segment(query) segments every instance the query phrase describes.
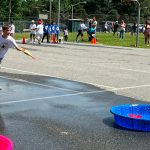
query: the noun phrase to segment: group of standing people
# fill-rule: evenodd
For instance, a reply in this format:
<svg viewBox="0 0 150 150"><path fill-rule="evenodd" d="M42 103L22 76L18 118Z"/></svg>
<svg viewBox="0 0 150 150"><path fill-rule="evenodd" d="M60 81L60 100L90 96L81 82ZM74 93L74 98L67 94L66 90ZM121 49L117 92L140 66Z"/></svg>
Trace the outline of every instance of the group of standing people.
<svg viewBox="0 0 150 150"><path fill-rule="evenodd" d="M96 37L96 34L97 22L95 17L93 17L93 19L89 21L89 26L87 32L89 40L89 41L93 40L91 39Z"/></svg>
<svg viewBox="0 0 150 150"><path fill-rule="evenodd" d="M94 19L90 19L89 22L88 27L85 25L83 20L81 20L81 23L80 21L78 32L76 38L76 42L78 42L79 38L80 35L83 42L84 40L84 38L83 31L87 31L87 33L89 41L93 40L92 39L96 34L96 32L97 22L95 17L92 18Z"/></svg>
<svg viewBox="0 0 150 150"><path fill-rule="evenodd" d="M37 23L37 25L36 25L34 20L32 20L32 23L30 25L30 42L35 43L35 39L37 39L39 44L41 44L41 42L43 43L45 36L47 40L47 43L50 43L50 38L53 37L51 38L56 38L56 42L58 42L58 38L60 30L59 29L59 25L53 23L53 21L50 25L49 22L50 21L46 21L44 25L43 22L40 18Z"/></svg>
<svg viewBox="0 0 150 150"><path fill-rule="evenodd" d="M124 20L121 20L120 25L117 20L113 25L113 35L115 36L116 32L118 37L118 31L119 33L119 38L122 39L124 38L124 35L126 27L126 22L125 24Z"/></svg>
<svg viewBox="0 0 150 150"><path fill-rule="evenodd" d="M125 28L126 30L126 25L124 21L123 19L120 23L120 25L117 20L113 25L113 34L115 37L116 32L118 36L118 31L120 33L119 36L120 39L123 39L124 38ZM150 19L147 19L144 26L143 30L142 30L144 34L145 40L145 44L146 46L150 46ZM137 29L137 25L135 22L132 26L131 36L132 34L132 37L135 33L136 35Z"/></svg>

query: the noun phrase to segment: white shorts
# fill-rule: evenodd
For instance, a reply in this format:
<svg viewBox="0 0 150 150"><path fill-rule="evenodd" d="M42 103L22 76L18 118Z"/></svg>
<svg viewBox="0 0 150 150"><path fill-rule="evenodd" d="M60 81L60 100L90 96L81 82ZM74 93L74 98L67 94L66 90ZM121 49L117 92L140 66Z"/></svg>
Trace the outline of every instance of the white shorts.
<svg viewBox="0 0 150 150"><path fill-rule="evenodd" d="M41 34L37 33L36 36L36 38L41 39L42 39L43 35L44 34Z"/></svg>

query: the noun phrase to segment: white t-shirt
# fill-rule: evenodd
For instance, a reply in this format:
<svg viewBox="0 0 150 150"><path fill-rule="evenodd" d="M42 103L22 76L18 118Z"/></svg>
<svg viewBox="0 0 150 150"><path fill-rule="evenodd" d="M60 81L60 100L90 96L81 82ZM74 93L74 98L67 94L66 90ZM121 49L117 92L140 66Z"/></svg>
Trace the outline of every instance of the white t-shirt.
<svg viewBox="0 0 150 150"><path fill-rule="evenodd" d="M82 30L87 29L87 28L84 23L81 23L80 26L79 30Z"/></svg>
<svg viewBox="0 0 150 150"><path fill-rule="evenodd" d="M96 31L97 25L97 21L95 21L97 20L93 21L92 25Z"/></svg>
<svg viewBox="0 0 150 150"><path fill-rule="evenodd" d="M6 39L1 36L3 35L0 35L0 59L2 59L8 50L9 48L13 48L17 47L17 45L14 39L10 36L9 35Z"/></svg>
<svg viewBox="0 0 150 150"><path fill-rule="evenodd" d="M64 36L68 36L68 31L66 30L64 30Z"/></svg>
<svg viewBox="0 0 150 150"><path fill-rule="evenodd" d="M37 27L37 34L43 34L43 24L38 24Z"/></svg>
<svg viewBox="0 0 150 150"><path fill-rule="evenodd" d="M36 24L30 24L30 33L32 34L36 34Z"/></svg>
<svg viewBox="0 0 150 150"><path fill-rule="evenodd" d="M11 26L11 32L9 33L15 33L15 27L13 23Z"/></svg>
<svg viewBox="0 0 150 150"><path fill-rule="evenodd" d="M2 27L0 25L0 35L2 35L3 31L2 32Z"/></svg>

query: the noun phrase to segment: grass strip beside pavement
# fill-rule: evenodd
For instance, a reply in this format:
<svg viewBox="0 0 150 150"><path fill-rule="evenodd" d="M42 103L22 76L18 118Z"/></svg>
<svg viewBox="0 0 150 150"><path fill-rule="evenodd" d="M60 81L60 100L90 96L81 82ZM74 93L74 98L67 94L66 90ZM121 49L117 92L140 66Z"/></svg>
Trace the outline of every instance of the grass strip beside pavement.
<svg viewBox="0 0 150 150"><path fill-rule="evenodd" d="M125 39L119 39L119 36L113 36L113 33L107 33L101 32L97 32L96 35L97 40L97 44L107 45L111 46L115 46L130 47L135 47L136 41L136 35L132 36L131 33L125 33L124 38ZM143 33L139 33L139 42L138 47L141 48L146 48L150 49L150 47L145 46L144 41L144 35ZM15 35L15 39L20 40L18 39L22 39L22 37L26 37L26 39L29 39L29 34L31 33L16 33ZM75 32L71 33L70 31L68 38L68 42L75 42L77 33ZM81 38L79 38L79 43L92 43L88 41L87 33L85 31L84 33L84 42L81 41ZM62 32L60 35L63 36Z"/></svg>

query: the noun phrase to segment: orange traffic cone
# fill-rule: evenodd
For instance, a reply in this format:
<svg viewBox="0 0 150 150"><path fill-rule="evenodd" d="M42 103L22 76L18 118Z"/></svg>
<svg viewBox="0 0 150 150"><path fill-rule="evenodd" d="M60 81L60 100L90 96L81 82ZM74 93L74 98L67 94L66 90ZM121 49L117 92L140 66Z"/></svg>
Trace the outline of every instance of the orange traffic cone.
<svg viewBox="0 0 150 150"><path fill-rule="evenodd" d="M96 44L96 38L92 38L92 44Z"/></svg>
<svg viewBox="0 0 150 150"><path fill-rule="evenodd" d="M55 35L52 35L52 43L56 43L56 39Z"/></svg>
<svg viewBox="0 0 150 150"><path fill-rule="evenodd" d="M94 38L95 40L94 39L94 44L96 44L96 38Z"/></svg>
<svg viewBox="0 0 150 150"><path fill-rule="evenodd" d="M25 44L26 42L26 40L24 36L22 39L22 44Z"/></svg>

